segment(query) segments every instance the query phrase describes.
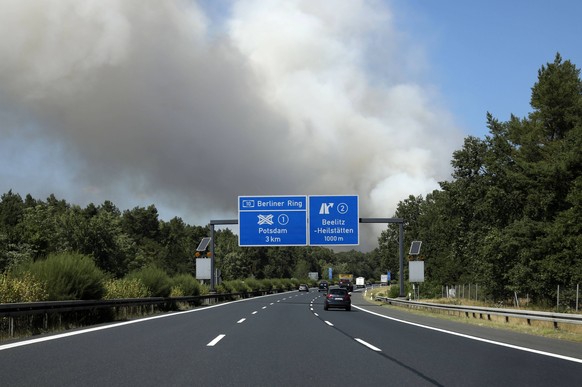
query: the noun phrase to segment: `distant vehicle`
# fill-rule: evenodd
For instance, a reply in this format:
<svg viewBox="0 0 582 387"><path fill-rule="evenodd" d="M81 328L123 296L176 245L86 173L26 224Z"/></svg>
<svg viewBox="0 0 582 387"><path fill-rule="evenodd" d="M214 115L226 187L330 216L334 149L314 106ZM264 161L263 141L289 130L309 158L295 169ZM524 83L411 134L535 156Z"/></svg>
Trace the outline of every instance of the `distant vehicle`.
<svg viewBox="0 0 582 387"><path fill-rule="evenodd" d="M347 311L351 311L351 298L349 293L346 288L336 287L329 288L324 301L324 310L329 310L329 308L342 308Z"/></svg>
<svg viewBox="0 0 582 387"><path fill-rule="evenodd" d="M338 278L340 281L345 280L350 281L348 282L353 282L353 274L340 274L339 273Z"/></svg>
<svg viewBox="0 0 582 387"><path fill-rule="evenodd" d="M365 278L363 277L357 277L356 280L356 288L364 288L366 286L365 283Z"/></svg>
<svg viewBox="0 0 582 387"><path fill-rule="evenodd" d="M309 289L308 285L304 284L300 284L298 290L300 291L304 291L308 292L309 290Z"/></svg>
<svg viewBox="0 0 582 387"><path fill-rule="evenodd" d="M349 280L345 279L340 279L339 282L339 286L342 288L346 288L348 292L353 292L353 285Z"/></svg>
<svg viewBox="0 0 582 387"><path fill-rule="evenodd" d="M327 292L328 288L329 287L327 282L325 281L321 281L318 286L318 292L324 291Z"/></svg>

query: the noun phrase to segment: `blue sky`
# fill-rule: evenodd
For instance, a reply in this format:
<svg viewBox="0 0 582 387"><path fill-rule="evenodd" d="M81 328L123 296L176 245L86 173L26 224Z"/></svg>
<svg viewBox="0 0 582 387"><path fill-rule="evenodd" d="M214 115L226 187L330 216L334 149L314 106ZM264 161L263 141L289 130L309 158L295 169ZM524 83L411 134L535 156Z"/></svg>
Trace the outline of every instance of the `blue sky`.
<svg viewBox="0 0 582 387"><path fill-rule="evenodd" d="M580 68L582 61L580 45L582 1L468 1L406 0L314 1L223 0L103 3L99 0L0 1L0 193L11 191L43 200L52 194L80 207L110 200L122 210L155 204L163 220L177 216L192 224L205 224L211 219L235 218L238 195L359 195L361 217L391 217L400 201L411 195L426 195L451 177L451 158L468 134L483 138L488 132L485 121L487 111L504 122L512 113L522 118L530 112L530 92L541 66L553 60L557 51ZM372 233L368 240L374 242L378 235Z"/></svg>
<svg viewBox="0 0 582 387"><path fill-rule="evenodd" d="M451 110L466 134L481 137L488 133L485 123L485 117L487 110L502 121L508 120L511 113L522 118L532 111L529 104L531 89L537 79L537 73L541 66L552 61L558 51L564 59L570 59L579 69L582 64L582 25L579 18L582 13L582 2L567 0L548 1L538 0L443 1L417 0L404 1L398 0L388 2L393 5L396 13L395 21L416 43L422 45L426 52L429 69L427 79L437 85L441 92L445 103Z"/></svg>

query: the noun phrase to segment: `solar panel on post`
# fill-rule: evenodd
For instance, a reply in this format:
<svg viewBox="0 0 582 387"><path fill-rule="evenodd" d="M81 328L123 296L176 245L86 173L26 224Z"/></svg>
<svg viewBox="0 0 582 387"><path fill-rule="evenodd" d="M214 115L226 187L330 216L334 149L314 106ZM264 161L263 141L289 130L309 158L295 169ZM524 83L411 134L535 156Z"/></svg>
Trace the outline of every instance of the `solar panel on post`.
<svg viewBox="0 0 582 387"><path fill-rule="evenodd" d="M409 255L419 255L420 253L420 252L422 241L413 241L410 248Z"/></svg>

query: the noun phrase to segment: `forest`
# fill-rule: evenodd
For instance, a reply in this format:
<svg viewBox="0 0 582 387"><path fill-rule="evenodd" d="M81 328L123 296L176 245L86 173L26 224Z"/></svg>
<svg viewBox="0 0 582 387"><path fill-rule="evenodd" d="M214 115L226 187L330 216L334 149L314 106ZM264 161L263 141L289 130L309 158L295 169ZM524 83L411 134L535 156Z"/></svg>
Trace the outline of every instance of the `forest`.
<svg viewBox="0 0 582 387"><path fill-rule="evenodd" d="M399 202L394 217L405 219L405 248L414 240L422 241L421 259L425 260L425 292L439 296L442 286L463 283L478 284L486 297L492 300L504 300L519 292L539 305L555 301L558 286L562 287L565 298L582 280L582 85L579 68L556 53L554 61L539 68L537 81L531 88L531 111L526 118L513 116L504 123L487 112L486 117L489 134L482 138L466 136L463 146L452 154L452 174L450 180L440 182L440 188L423 196L410 196ZM81 207L51 195L44 200L9 191L0 196L0 273L22 273L22 268L55 254L71 253L90 258L98 269L111 278L121 279L145 268L155 268L173 276L195 274L195 250L201 239L209 234L209 226L188 225L179 217L166 221L160 219L155 204L121 211L110 201ZM308 272L317 271L323 278L330 266L334 273L349 273L376 281L389 270L396 277L398 270L398 227L388 226L379 236L377 249L365 253L354 250L348 252L319 247L238 247L238 236L228 229L218 230L215 236L216 265L223 280L250 278L306 278Z"/></svg>

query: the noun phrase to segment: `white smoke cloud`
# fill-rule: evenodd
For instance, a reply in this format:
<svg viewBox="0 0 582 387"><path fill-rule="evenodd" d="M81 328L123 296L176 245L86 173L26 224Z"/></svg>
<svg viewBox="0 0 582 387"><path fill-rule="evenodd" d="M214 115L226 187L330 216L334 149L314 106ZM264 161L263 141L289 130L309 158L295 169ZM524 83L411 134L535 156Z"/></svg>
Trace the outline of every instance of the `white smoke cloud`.
<svg viewBox="0 0 582 387"><path fill-rule="evenodd" d="M190 223L205 224L211 219L235 218L237 195L316 194L360 194L360 217L390 217L399 201L410 195L427 194L449 175L450 154L463 140L448 113L436 103L439 93L417 81L418 51L405 45L394 28L390 11L383 3L363 1L333 2L302 0L280 2L246 1L234 2L227 20L211 20L197 3L182 1L147 2L141 1L42 0L0 2L0 129L0 188L42 197L51 193L77 204L111 200L123 209L154 203L163 214L181 217ZM378 234L360 238L368 247L376 242ZM216 22L224 23L224 28L216 28Z"/></svg>

